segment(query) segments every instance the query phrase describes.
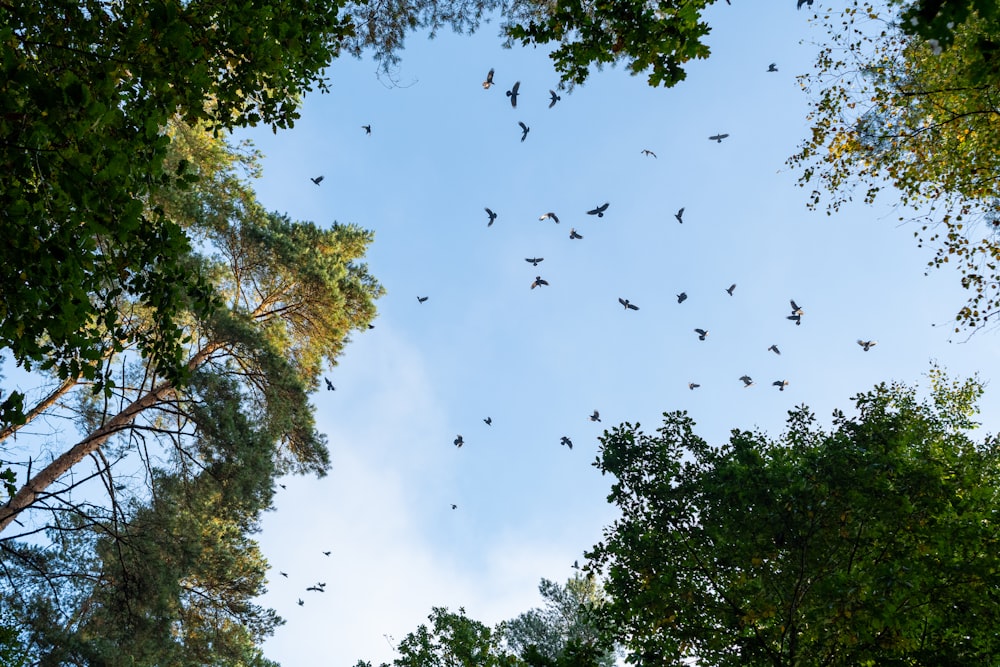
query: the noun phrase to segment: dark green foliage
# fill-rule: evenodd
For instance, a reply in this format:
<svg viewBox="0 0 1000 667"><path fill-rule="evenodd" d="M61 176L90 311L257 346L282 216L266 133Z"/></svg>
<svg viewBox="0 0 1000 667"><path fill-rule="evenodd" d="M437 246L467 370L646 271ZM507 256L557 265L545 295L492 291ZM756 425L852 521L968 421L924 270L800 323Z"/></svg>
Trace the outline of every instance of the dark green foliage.
<svg viewBox="0 0 1000 667"><path fill-rule="evenodd" d="M606 589L612 601L601 608L606 622L637 664L680 665L693 658L703 665L995 665L1000 658L1000 533L996 490L1000 484L1000 449L993 438L975 444L966 434L981 387L973 382L949 386L937 375L931 401L921 403L910 388L883 385L856 398L857 418L836 414L832 432L817 430L814 416L803 407L790 413L787 433L776 442L754 432L734 431L727 446L711 448L693 433L693 422L682 413L669 413L655 437L626 424L605 436L598 466L616 478L610 498L623 512L592 554L592 564L607 572Z"/></svg>

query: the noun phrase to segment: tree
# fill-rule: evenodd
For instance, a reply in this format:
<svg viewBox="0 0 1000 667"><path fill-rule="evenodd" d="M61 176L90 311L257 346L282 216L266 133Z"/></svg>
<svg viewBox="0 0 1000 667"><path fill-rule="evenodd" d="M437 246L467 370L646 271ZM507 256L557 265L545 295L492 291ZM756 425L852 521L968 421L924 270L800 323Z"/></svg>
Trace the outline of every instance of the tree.
<svg viewBox="0 0 1000 667"><path fill-rule="evenodd" d="M813 134L788 162L801 170L800 185L807 186L816 179L810 205L816 208L825 194L829 194L828 212L835 211L861 187L865 203L872 203L888 184L906 212L899 219L913 217L923 222L915 237L936 249L929 266L957 265L963 286L969 290L968 302L957 314L958 327L982 327L1000 308L1000 199L996 195L1000 162L1000 138L996 102L1000 93L1000 25L994 2L992 12L968 11L973 2L949 3L939 16L959 20L944 37L937 22L933 30L941 39L906 34L895 19L918 16L925 8L942 4L930 1L905 4L898 11L864 2L845 9L841 20L827 22L830 43L821 50L815 73L803 77L803 87L818 94L809 118ZM912 30L932 30L930 22L902 23ZM940 40L948 41L950 48L944 49Z"/></svg>
<svg viewBox="0 0 1000 667"><path fill-rule="evenodd" d="M539 591L545 601L544 608L530 610L507 622L504 627L504 636L509 647L519 656L536 656L544 661L530 664L560 664L560 660L565 661L570 653L586 648L594 649L599 657L593 664L603 667L612 667L615 662L615 652L603 644L598 630L591 618L594 609L605 603L606 599L598 583L592 576L576 576L570 579L562 586L543 578L539 586Z"/></svg>
<svg viewBox="0 0 1000 667"><path fill-rule="evenodd" d="M694 423L682 412L666 414L656 435L625 423L603 437L598 469L616 477L609 498L622 512L591 554L591 566L607 573L605 588L612 601L599 609L607 628L629 650L629 662L644 665L768 665L985 665L1000 661L1000 563L997 489L1000 485L1000 447L991 435L976 443L969 436L982 387L977 381L949 382L935 368L929 399L921 401L907 386L883 385L855 397L857 417L835 412L832 431L821 431L805 406L790 412L786 434L776 441L756 432L734 430L727 445L712 448L694 434Z"/></svg>

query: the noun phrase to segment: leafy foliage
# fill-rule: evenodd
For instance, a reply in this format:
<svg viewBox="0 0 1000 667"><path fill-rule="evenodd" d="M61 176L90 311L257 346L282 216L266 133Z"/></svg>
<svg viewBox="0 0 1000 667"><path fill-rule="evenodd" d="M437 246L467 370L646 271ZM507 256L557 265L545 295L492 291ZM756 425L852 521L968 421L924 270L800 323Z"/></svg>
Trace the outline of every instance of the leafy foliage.
<svg viewBox="0 0 1000 667"><path fill-rule="evenodd" d="M805 406L790 413L787 432L776 442L754 432L734 431L725 447L713 448L695 435L692 421L683 413L669 413L655 436L626 423L604 436L597 467L616 478L609 498L622 512L593 551L591 564L607 573L606 589L612 600L600 612L635 664L682 665L693 659L703 665L977 665L997 663L1000 651L995 629L1000 621L1000 569L997 490L1000 479L1000 449L992 436L977 444L968 437L981 387L974 381L950 384L936 372L930 401L919 401L911 388L881 385L855 398L858 414L854 419L837 412L831 432L822 432Z"/></svg>
<svg viewBox="0 0 1000 667"><path fill-rule="evenodd" d="M976 328L1000 310L1000 246L997 235L1000 213L996 174L1000 172L1000 133L995 102L1000 91L1000 26L994 14L969 13L954 27L951 48L942 51L940 45L903 33L887 10L864 2L845 9L840 20L827 23L830 43L821 50L816 73L803 77L803 87L818 95L809 118L813 135L788 162L801 169L800 184L805 186L817 179L810 206L818 206L825 191L830 197L828 212L835 211L861 187L864 203L872 203L888 183L894 188L892 194L910 213L899 216L922 219L921 229L913 235L936 250L930 266L958 265L963 286L969 290L969 301L957 314L958 327ZM949 13L969 3L951 3ZM961 12L942 14L956 19Z"/></svg>

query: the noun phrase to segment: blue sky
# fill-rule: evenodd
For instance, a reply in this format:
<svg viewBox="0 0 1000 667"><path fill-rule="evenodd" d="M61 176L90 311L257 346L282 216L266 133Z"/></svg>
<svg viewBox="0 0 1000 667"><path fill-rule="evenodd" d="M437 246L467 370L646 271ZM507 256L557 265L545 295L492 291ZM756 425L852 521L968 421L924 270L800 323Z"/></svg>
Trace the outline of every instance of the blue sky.
<svg viewBox="0 0 1000 667"><path fill-rule="evenodd" d="M267 157L256 190L266 207L321 224L352 222L375 231L368 266L387 289L373 330L357 336L328 376L338 389L315 394L319 428L329 436L333 464L329 477L286 479L259 538L275 569L264 601L288 620L267 645L268 656L287 665L352 665L359 659L391 661L391 644L418 626L434 606L464 607L474 617L492 624L541 604L536 587L541 576L562 582L615 515L605 500L611 482L592 467L602 429L627 420L655 431L663 411L688 410L709 442L722 443L733 428L781 432L789 408L806 402L827 425L831 411L879 381L921 382L934 359L958 377L978 372L989 381L998 369L995 335L979 334L966 343L950 343L953 315L965 301L954 271L924 272L928 256L888 206L848 206L835 216L806 210L807 195L784 162L808 132L806 96L794 77L809 70L823 32L789 1L714 6L709 12L711 59L688 66L688 80L670 90L654 89L617 68L603 70L548 109L557 78L543 49L502 49L493 24L470 36L410 37L394 86L383 85L371 60L340 59L329 68L331 94L309 96L293 131L247 133ZM997 393L989 389L982 404L986 428L996 432ZM790 298L806 310L800 327L787 320ZM522 89L516 111L503 94L518 79ZM604 201L611 204L602 220L584 213ZM479 85L492 66L497 86L487 92ZM858 337L879 341L867 354L855 343ZM304 591L319 580L328 584L324 595ZM562 223L537 220L547 210L556 212ZM721 145L706 138L719 131L731 134ZM695 326L710 330L707 341L697 341ZM572 452L558 444L562 435L574 440ZM738 378L746 373L757 383L746 389ZM551 285L529 289L536 274ZM532 127L523 144L518 120ZM626 313L619 296L641 307ZM459 451L451 444L459 433L467 444ZM488 229L486 206L499 214ZM545 257L536 270L523 259ZM770 383L788 379L784 393ZM672 215L685 207L682 226ZM602 424L587 418L597 408ZM569 240L570 227L585 239Z"/></svg>

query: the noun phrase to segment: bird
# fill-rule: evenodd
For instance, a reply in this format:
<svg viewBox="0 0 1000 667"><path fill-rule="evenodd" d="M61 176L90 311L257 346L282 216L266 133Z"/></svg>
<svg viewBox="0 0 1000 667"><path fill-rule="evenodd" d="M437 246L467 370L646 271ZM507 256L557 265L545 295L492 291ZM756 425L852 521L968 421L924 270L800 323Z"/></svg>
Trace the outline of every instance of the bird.
<svg viewBox="0 0 1000 667"><path fill-rule="evenodd" d="M731 296L732 296L734 291L736 287L735 283L729 286L725 291Z"/></svg>
<svg viewBox="0 0 1000 667"><path fill-rule="evenodd" d="M776 63L770 63L768 67L767 72L778 72L778 69Z"/></svg>
<svg viewBox="0 0 1000 667"><path fill-rule="evenodd" d="M680 292L682 293L676 295L678 305L684 302L688 297L688 295L684 292Z"/></svg>
<svg viewBox="0 0 1000 667"><path fill-rule="evenodd" d="M779 391L784 391L784 388L790 383L786 380L779 380L772 382L772 386L777 386L779 389Z"/></svg>
<svg viewBox="0 0 1000 667"><path fill-rule="evenodd" d="M803 316L804 312L796 303L792 298L790 301L792 315Z"/></svg>
<svg viewBox="0 0 1000 667"><path fill-rule="evenodd" d="M782 354L776 345L776 344L772 344L771 346L766 349L769 351L771 351L778 355Z"/></svg>
<svg viewBox="0 0 1000 667"><path fill-rule="evenodd" d="M451 509L454 510L458 509L457 508L457 504L452 503L451 505Z"/></svg>
<svg viewBox="0 0 1000 667"><path fill-rule="evenodd" d="M488 417L483 419L484 423L491 426L492 425L492 421L491 417Z"/></svg>
<svg viewBox="0 0 1000 667"><path fill-rule="evenodd" d="M332 551L323 551L322 554L328 557L331 555Z"/></svg>
<svg viewBox="0 0 1000 667"><path fill-rule="evenodd" d="M518 81L513 85L511 90L506 91L506 94L510 99L512 107L516 108L517 104L517 99L519 92L519 88L520 82Z"/></svg>
<svg viewBox="0 0 1000 667"><path fill-rule="evenodd" d="M304 601L300 598L297 603L298 603L299 606L303 606L304 605Z"/></svg>
<svg viewBox="0 0 1000 667"><path fill-rule="evenodd" d="M599 422L601 421L600 416L598 410L594 409L593 414L589 417L592 422Z"/></svg>
<svg viewBox="0 0 1000 667"><path fill-rule="evenodd" d="M754 384L753 380L747 375L744 375L739 378L744 384L744 388L750 387L750 386Z"/></svg>
<svg viewBox="0 0 1000 667"><path fill-rule="evenodd" d="M657 158L657 155L652 151L648 149L642 149L641 154L655 158Z"/></svg>
<svg viewBox="0 0 1000 667"><path fill-rule="evenodd" d="M794 315L790 315L785 318L795 322L795 323L798 327L801 323L801 315L800 315L792 314Z"/></svg>
<svg viewBox="0 0 1000 667"><path fill-rule="evenodd" d="M683 225L683 221L682 217L685 210L685 208L681 207L674 216L679 223Z"/></svg>
<svg viewBox="0 0 1000 667"><path fill-rule="evenodd" d="M530 263L534 266L536 266L541 262L545 259L544 258L538 257L534 258L525 258L525 261Z"/></svg>
<svg viewBox="0 0 1000 667"><path fill-rule="evenodd" d="M311 586L306 589L308 591L325 592L323 588L316 586Z"/></svg>
<svg viewBox="0 0 1000 667"><path fill-rule="evenodd" d="M604 205L598 206L591 210L586 213L589 215L596 215L599 217L603 217L605 212L609 205L609 203L605 203Z"/></svg>
<svg viewBox="0 0 1000 667"><path fill-rule="evenodd" d="M487 213L489 218L487 227L490 227L495 221L498 215L488 207L483 208Z"/></svg>
<svg viewBox="0 0 1000 667"><path fill-rule="evenodd" d="M495 69L491 68L482 84L484 90L487 90L493 86L494 84L493 80L494 76L494 70Z"/></svg>
<svg viewBox="0 0 1000 667"><path fill-rule="evenodd" d="M310 178L311 181L318 186L324 180L324 176L320 174L320 176L314 178Z"/></svg>
<svg viewBox="0 0 1000 667"><path fill-rule="evenodd" d="M316 585L317 586L325 590L326 583L324 582L317 582Z"/></svg>
<svg viewBox="0 0 1000 667"><path fill-rule="evenodd" d="M461 448L464 444L463 436L459 434L454 441L454 444L457 448Z"/></svg>
<svg viewBox="0 0 1000 667"><path fill-rule="evenodd" d="M557 216L554 212L547 212L539 217L539 222L547 219L551 219L557 224L560 222Z"/></svg>
<svg viewBox="0 0 1000 667"><path fill-rule="evenodd" d="M279 574L284 577L287 578L288 578L288 574L284 572L279 571Z"/></svg>
<svg viewBox="0 0 1000 667"><path fill-rule="evenodd" d="M689 382L688 385L689 390L693 390L700 387L702 385L693 382Z"/></svg>
<svg viewBox="0 0 1000 667"><path fill-rule="evenodd" d="M716 134L709 137L710 140L714 140L718 143L722 143L722 140L728 137L730 135L727 133L719 133L721 134Z"/></svg>
<svg viewBox="0 0 1000 667"><path fill-rule="evenodd" d="M518 123L522 130L521 142L524 142L530 130L530 128L524 122L519 121Z"/></svg>
<svg viewBox="0 0 1000 667"><path fill-rule="evenodd" d="M284 484L279 484L279 487L283 489L287 489L287 486Z"/></svg>
<svg viewBox="0 0 1000 667"><path fill-rule="evenodd" d="M871 340L865 341L858 339L857 341L858 345L862 347L865 352L869 351L871 347L877 345L877 341Z"/></svg>
<svg viewBox="0 0 1000 667"><path fill-rule="evenodd" d="M570 239L583 239L583 236L577 233L575 229L571 229L570 235Z"/></svg>
<svg viewBox="0 0 1000 667"><path fill-rule="evenodd" d="M566 446L571 450L572 450L573 446L573 444L569 437L565 436L561 436L561 445Z"/></svg>
<svg viewBox="0 0 1000 667"><path fill-rule="evenodd" d="M626 310L630 309L635 310L639 310L638 306L631 303L628 299L624 299L619 296L618 301Z"/></svg>
<svg viewBox="0 0 1000 667"><path fill-rule="evenodd" d="M544 280L540 276L536 276L534 281L531 285L531 289L542 286L547 286L549 285L548 281Z"/></svg>
<svg viewBox="0 0 1000 667"><path fill-rule="evenodd" d="M324 377L325 383L326 383L326 387L328 391L332 391L336 389L335 388L331 381L327 378Z"/></svg>
<svg viewBox="0 0 1000 667"><path fill-rule="evenodd" d="M371 133L371 126L372 125L368 124L367 125L363 125L360 127L366 131L366 135L370 135Z"/></svg>
<svg viewBox="0 0 1000 667"><path fill-rule="evenodd" d="M709 333L708 331L700 328L697 328L693 331L698 334L699 340L704 341Z"/></svg>
<svg viewBox="0 0 1000 667"><path fill-rule="evenodd" d="M423 297L418 296L417 298L419 303L423 303L428 300L429 297L425 296Z"/></svg>
<svg viewBox="0 0 1000 667"><path fill-rule="evenodd" d="M813 0L797 0L797 10L801 8L804 4L808 5L810 8L813 4Z"/></svg>
<svg viewBox="0 0 1000 667"><path fill-rule="evenodd" d="M550 102L548 108L552 108L556 103L561 100L561 96L557 95L555 91L550 89Z"/></svg>

